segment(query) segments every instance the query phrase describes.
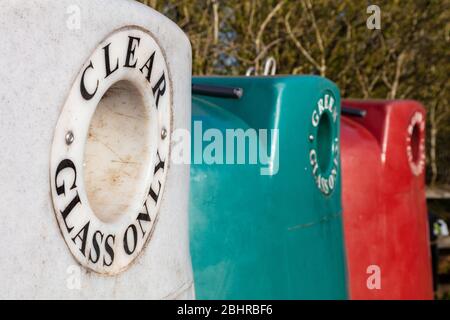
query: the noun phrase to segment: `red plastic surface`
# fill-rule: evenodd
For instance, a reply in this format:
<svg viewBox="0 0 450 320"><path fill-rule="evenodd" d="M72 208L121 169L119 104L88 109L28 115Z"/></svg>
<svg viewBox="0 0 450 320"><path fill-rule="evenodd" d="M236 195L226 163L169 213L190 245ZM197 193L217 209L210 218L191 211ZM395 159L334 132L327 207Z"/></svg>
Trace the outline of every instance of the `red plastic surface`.
<svg viewBox="0 0 450 320"><path fill-rule="evenodd" d="M344 226L348 264L350 299L433 299L431 264L429 247L428 224L425 193L425 112L423 107L415 101L364 101L348 100L343 102L343 106L367 110L367 115L362 118L344 116L342 120L341 133L341 157L342 161ZM373 281L379 272L379 283ZM380 267L377 271L369 266Z"/></svg>

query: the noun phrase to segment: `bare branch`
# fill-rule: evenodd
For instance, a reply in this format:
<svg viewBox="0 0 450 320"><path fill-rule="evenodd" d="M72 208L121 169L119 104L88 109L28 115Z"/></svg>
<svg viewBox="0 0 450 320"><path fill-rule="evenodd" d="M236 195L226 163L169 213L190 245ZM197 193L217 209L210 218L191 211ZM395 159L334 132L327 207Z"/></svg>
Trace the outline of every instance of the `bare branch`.
<svg viewBox="0 0 450 320"><path fill-rule="evenodd" d="M272 9L263 22L260 27L255 41L257 52L259 52L261 47L263 34L267 26L271 20L275 15L282 7L285 3L285 0L284 0L280 2Z"/></svg>
<svg viewBox="0 0 450 320"><path fill-rule="evenodd" d="M219 4L217 0L212 0L213 11L214 23L214 27L213 44L216 45L217 45L219 36L219 15L218 11L219 7Z"/></svg>
<svg viewBox="0 0 450 320"><path fill-rule="evenodd" d="M323 38L319 28L318 27L312 4L310 0L305 0L301 3L303 4L305 10L309 16L311 20L313 29L314 29L317 43L319 50L321 54L321 59L320 68L319 68L321 76L325 76L326 74L326 67L325 50Z"/></svg>
<svg viewBox="0 0 450 320"><path fill-rule="evenodd" d="M401 52L397 59L396 66L395 77L391 88L390 95L390 99L395 99L398 90L400 78L402 74L403 70L403 66L406 58L406 54L403 50L403 52Z"/></svg>
<svg viewBox="0 0 450 320"><path fill-rule="evenodd" d="M294 34L290 25L289 20L291 13L290 11L285 17L285 24L287 32L289 36L294 43L295 45L310 63L318 70L320 70L320 66L319 64L304 47Z"/></svg>

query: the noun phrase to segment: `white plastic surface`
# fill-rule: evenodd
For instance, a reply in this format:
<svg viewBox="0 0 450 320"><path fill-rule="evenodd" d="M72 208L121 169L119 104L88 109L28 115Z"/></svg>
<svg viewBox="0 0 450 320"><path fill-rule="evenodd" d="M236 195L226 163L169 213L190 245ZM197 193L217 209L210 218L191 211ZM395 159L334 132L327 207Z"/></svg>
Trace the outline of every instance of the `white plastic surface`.
<svg viewBox="0 0 450 320"><path fill-rule="evenodd" d="M164 171L154 172L160 149L163 157L168 157L172 143L170 135L176 128L190 128L191 78L191 51L188 39L174 23L155 11L131 0L33 0L27 1L1 0L0 5L0 217L0 298L25 298L38 299L121 298L152 299L193 298L193 281L189 251L188 223L187 219L189 183L189 166L167 163ZM96 230L99 247L105 249L101 235L114 234L120 240L114 249L123 251L123 239L130 222L134 224L140 238L130 258L116 250L115 263L109 267L99 263L112 257L99 249L102 256L98 261L92 237ZM138 36L141 31L157 42L162 54L161 60L154 64L154 71L159 70L146 85L145 68L141 71L149 52L144 51L148 43L144 35L130 62L138 61L136 68L124 68L130 36ZM158 189L159 181L163 186L161 197L151 210L151 223L136 220L136 214L141 212L151 187ZM105 65L100 63L106 39L124 31L122 40L114 37L109 51L112 70L119 62L119 69L106 78ZM85 73L86 90L92 94L98 80L99 86L95 98L77 103L70 99L80 94L80 78L92 60L94 67ZM167 76L167 91L159 103L161 108L155 108L156 97L152 89L165 67ZM82 205L77 205L69 215L66 231L59 209L64 209L77 193L81 196ZM64 158L71 158L78 169L76 188L71 188L75 173L68 166L57 175L57 167ZM83 222L90 221L84 254L82 252ZM128 246L133 246L132 227L128 233ZM64 184L63 193L55 191ZM66 137L73 132L73 142ZM168 135L162 139L164 129Z"/></svg>

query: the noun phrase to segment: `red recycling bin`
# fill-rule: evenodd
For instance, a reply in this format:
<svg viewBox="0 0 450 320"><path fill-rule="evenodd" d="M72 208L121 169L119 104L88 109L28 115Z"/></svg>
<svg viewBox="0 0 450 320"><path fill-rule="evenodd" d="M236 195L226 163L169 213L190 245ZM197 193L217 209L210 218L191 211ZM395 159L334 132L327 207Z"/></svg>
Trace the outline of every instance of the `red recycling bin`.
<svg viewBox="0 0 450 320"><path fill-rule="evenodd" d="M341 136L342 182L344 225L348 264L350 299L433 299L431 264L429 247L428 224L425 194L425 111L422 105L414 101L372 101L344 100L342 105L351 109L364 111L364 116L351 115L342 117Z"/></svg>

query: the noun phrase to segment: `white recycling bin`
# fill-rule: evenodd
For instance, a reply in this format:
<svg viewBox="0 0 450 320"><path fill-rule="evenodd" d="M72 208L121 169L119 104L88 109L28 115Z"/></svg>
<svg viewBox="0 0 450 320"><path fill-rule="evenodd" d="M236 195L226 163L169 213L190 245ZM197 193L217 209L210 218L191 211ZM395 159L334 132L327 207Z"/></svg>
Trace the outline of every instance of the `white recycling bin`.
<svg viewBox="0 0 450 320"><path fill-rule="evenodd" d="M193 280L190 256L187 217L189 185L189 166L170 162L173 130L190 129L191 79L191 47L186 35L169 19L138 2L125 0L1 0L0 5L0 290L0 299L95 299L189 299L194 298Z"/></svg>

